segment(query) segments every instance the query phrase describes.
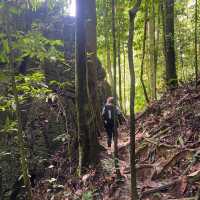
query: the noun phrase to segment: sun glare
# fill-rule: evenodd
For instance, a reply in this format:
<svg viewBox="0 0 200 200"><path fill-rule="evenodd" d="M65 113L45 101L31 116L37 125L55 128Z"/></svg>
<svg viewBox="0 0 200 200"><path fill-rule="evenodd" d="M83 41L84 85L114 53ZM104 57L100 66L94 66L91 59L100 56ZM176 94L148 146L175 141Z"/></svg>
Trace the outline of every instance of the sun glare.
<svg viewBox="0 0 200 200"><path fill-rule="evenodd" d="M70 5L69 8L69 15L71 16L75 16L76 14L76 0L72 0Z"/></svg>

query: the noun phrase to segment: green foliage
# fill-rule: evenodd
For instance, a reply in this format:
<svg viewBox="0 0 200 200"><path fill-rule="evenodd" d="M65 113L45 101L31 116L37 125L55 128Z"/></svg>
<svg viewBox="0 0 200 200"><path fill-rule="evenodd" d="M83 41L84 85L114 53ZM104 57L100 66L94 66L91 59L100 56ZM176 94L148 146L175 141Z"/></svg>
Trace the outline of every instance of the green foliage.
<svg viewBox="0 0 200 200"><path fill-rule="evenodd" d="M7 117L3 128L4 129L0 130L0 133L5 133L9 134L10 133L17 132L17 125L16 121L12 121L8 118L10 117Z"/></svg>
<svg viewBox="0 0 200 200"><path fill-rule="evenodd" d="M84 193L82 197L82 200L92 200L93 198L92 192L90 191L88 191Z"/></svg>
<svg viewBox="0 0 200 200"><path fill-rule="evenodd" d="M50 40L46 38L39 32L30 32L24 36L24 35L19 32L18 32L17 36L17 40L13 45L14 50L19 49L20 53L21 53L16 59L17 61L21 61L24 57L29 57L33 59L36 59L43 63L45 62L45 60L49 59L53 61L59 61L63 63L65 62L64 55L65 54L57 49L62 48L63 48L63 42L59 40Z"/></svg>
<svg viewBox="0 0 200 200"><path fill-rule="evenodd" d="M3 96L0 96L0 112L5 112L7 110L11 110L13 108L14 102L14 97L12 96L7 97Z"/></svg>
<svg viewBox="0 0 200 200"><path fill-rule="evenodd" d="M46 97L51 91L47 85L45 83L45 78L43 73L38 71L31 74L25 75L27 76L21 75L16 76L17 90L19 97L20 102L22 103L31 98L41 98L45 99ZM0 96L0 111L4 111L9 110L15 111L16 108L15 103L14 97L12 93L11 89L9 89L10 92L5 96Z"/></svg>
<svg viewBox="0 0 200 200"><path fill-rule="evenodd" d="M42 98L46 97L47 94L51 92L51 91L45 83L45 78L43 73L38 71L31 74L25 76L21 75L17 76L16 79L18 84L17 85L17 90L20 95L21 93L21 97L25 97L23 98L30 97L35 97Z"/></svg>

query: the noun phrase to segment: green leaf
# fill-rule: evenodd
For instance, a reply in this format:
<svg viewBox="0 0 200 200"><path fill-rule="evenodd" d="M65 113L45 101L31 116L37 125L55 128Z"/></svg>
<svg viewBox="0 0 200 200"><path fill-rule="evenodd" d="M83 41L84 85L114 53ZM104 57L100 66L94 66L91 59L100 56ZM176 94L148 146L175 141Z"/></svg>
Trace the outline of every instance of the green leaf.
<svg viewBox="0 0 200 200"><path fill-rule="evenodd" d="M10 9L9 7L9 12L14 15L18 15L18 11L17 8L13 7L11 7Z"/></svg>
<svg viewBox="0 0 200 200"><path fill-rule="evenodd" d="M82 200L92 200L93 198L92 192L90 191L88 191L84 193L82 197Z"/></svg>
<svg viewBox="0 0 200 200"><path fill-rule="evenodd" d="M5 3L1 2L0 3L0 9L3 9L5 7Z"/></svg>
<svg viewBox="0 0 200 200"><path fill-rule="evenodd" d="M6 74L0 71L0 81L4 81L8 78Z"/></svg>
<svg viewBox="0 0 200 200"><path fill-rule="evenodd" d="M2 40L3 50L5 53L9 53L10 51L9 45L8 44L8 40L6 39L4 40Z"/></svg>

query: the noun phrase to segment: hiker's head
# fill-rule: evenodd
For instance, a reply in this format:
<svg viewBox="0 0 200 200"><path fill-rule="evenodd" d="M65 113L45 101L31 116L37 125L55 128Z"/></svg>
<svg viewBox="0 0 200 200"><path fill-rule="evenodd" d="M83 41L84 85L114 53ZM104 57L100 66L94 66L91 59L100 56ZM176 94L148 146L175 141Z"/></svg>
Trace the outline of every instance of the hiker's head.
<svg viewBox="0 0 200 200"><path fill-rule="evenodd" d="M108 97L106 103L109 104L114 104L114 97Z"/></svg>

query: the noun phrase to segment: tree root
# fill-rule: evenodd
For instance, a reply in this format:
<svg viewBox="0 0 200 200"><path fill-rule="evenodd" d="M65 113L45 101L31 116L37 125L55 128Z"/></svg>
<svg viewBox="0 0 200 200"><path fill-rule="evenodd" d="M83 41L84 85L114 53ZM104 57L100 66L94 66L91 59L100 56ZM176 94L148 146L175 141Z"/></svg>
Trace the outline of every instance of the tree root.
<svg viewBox="0 0 200 200"><path fill-rule="evenodd" d="M174 187L176 185L181 183L182 179L183 178L179 178L169 183L166 183L166 184L159 187L148 190L144 192L142 192L141 197L140 199L144 198L144 197L157 192L160 192L168 190L172 187ZM191 184L199 180L200 178L200 170L198 171L197 171L191 174L186 177L187 178L187 182Z"/></svg>
<svg viewBox="0 0 200 200"><path fill-rule="evenodd" d="M193 151L189 150L190 149L186 149L184 150L183 150L172 156L162 168L159 172L157 170L157 172L153 174L152 179L153 180L154 180L160 177L164 174L164 170L165 171L171 167L176 164L177 161L183 158L189 154L189 155L193 154Z"/></svg>

